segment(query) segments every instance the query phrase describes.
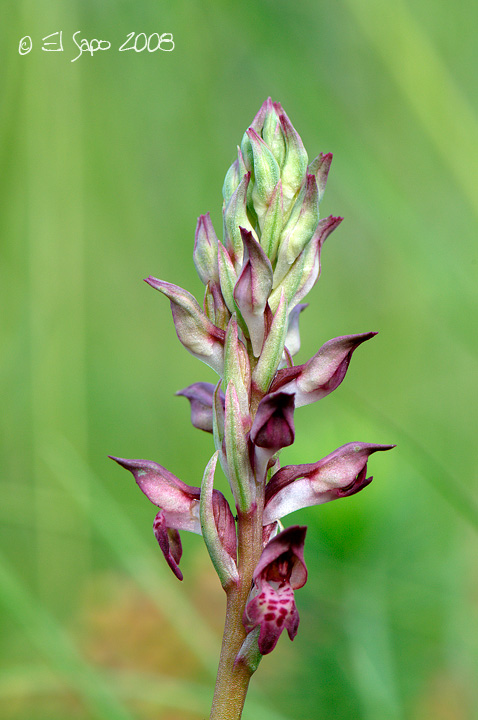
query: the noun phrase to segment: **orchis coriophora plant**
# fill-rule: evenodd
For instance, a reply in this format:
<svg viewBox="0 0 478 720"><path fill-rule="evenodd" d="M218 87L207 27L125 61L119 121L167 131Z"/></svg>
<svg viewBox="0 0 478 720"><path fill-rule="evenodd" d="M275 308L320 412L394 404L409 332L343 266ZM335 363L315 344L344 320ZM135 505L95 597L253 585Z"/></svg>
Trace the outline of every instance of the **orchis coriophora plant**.
<svg viewBox="0 0 478 720"><path fill-rule="evenodd" d="M197 272L205 287L203 308L187 290L150 276L146 282L169 298L177 337L188 351L211 367L220 376L217 385L199 381L178 392L190 401L192 425L213 435L215 451L205 470L201 487L187 485L155 461L114 459L133 474L141 490L159 509L154 521L154 534L170 568L181 581L183 576L179 567L182 551L179 531L186 530L202 535L227 597L226 619L211 720L235 720L240 719L250 677L263 655L272 652L284 628L293 640L300 622L293 592L308 580L304 557L305 526L282 527L281 519L296 510L354 494L371 482L366 469L370 454L395 447L352 441L314 463L279 467L279 452L295 441L294 409L325 397L342 383L355 349L377 333L371 332L338 337L325 343L307 363L294 366L292 358L300 349L299 316L307 306L301 302L319 278L321 249L328 235L340 224L342 217L319 218L319 208L333 155L321 154L309 163L303 143L280 104L267 99L245 134L223 185L223 241L218 238L208 213L197 220L193 257ZM235 510L213 485L218 458L229 483Z"/></svg>

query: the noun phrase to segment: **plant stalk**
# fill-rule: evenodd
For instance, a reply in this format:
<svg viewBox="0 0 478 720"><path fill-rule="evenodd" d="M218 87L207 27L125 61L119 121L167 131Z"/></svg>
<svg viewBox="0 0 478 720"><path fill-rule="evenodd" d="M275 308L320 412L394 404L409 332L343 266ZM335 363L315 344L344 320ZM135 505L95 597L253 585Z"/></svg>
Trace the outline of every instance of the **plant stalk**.
<svg viewBox="0 0 478 720"><path fill-rule="evenodd" d="M262 551L262 507L253 506L248 513L238 513L238 562L239 581L228 589L226 615L222 645L215 690L211 712L209 720L240 720L252 672L245 663L233 664L246 636L242 618L251 587L253 572Z"/></svg>

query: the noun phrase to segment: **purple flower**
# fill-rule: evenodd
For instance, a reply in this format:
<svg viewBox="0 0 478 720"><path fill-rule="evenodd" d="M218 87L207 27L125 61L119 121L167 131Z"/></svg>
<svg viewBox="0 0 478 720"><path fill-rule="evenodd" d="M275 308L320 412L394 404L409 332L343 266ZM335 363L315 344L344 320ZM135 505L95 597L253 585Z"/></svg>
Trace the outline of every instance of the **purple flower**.
<svg viewBox="0 0 478 720"><path fill-rule="evenodd" d="M303 586L307 579L307 570L303 555L304 542L307 528L303 526L291 526L274 537L265 547L253 575L254 584L253 593L245 608L243 623L248 633L260 625L258 644L261 655L269 654L274 648L283 630L287 629L290 639L293 640L298 631L299 619L294 597L294 590Z"/></svg>
<svg viewBox="0 0 478 720"><path fill-rule="evenodd" d="M182 552L179 530L185 530L202 535L200 516L200 488L189 486L162 466L152 461L140 460L128 460L110 456L115 461L133 474L138 485L151 502L160 508L154 520L153 529L159 545L171 569L178 579L183 580L183 575L178 565ZM214 517L220 542L228 554L235 560L236 554L236 540L235 523L229 506L223 494L217 490L213 490L213 503Z"/></svg>
<svg viewBox="0 0 478 720"><path fill-rule="evenodd" d="M381 445L357 442L344 445L316 463L308 464L284 466L277 471L266 487L263 523L267 525L298 509L324 503L341 497L345 497L356 493L368 485L373 477L366 478L368 457L374 452L392 449L396 445Z"/></svg>

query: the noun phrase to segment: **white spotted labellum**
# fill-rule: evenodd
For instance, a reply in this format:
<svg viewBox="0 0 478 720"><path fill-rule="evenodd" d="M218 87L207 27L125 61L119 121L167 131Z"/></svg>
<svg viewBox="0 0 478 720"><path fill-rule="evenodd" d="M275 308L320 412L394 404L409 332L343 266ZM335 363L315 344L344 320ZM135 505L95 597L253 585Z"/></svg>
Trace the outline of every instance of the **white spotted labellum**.
<svg viewBox="0 0 478 720"><path fill-rule="evenodd" d="M260 625L258 646L262 655L270 653L276 645L282 630L287 629L291 641L297 633L299 622L299 615L295 604L294 591L305 585L307 578L307 571L303 555L305 538L307 527L291 526L274 537L265 547L253 574L254 586L252 595L245 608L243 622L246 629L250 632Z"/></svg>

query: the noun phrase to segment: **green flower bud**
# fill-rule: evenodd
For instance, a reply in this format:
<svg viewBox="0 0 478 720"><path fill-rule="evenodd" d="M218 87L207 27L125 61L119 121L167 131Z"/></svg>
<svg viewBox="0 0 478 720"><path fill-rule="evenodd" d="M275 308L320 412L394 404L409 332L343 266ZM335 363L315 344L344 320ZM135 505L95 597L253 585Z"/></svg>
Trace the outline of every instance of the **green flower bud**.
<svg viewBox="0 0 478 720"><path fill-rule="evenodd" d="M250 465L248 443L246 437L249 427L246 431L237 393L231 381L227 386L225 408L225 441L228 472L227 474L238 510L245 513L249 510L254 499L252 493L253 489L251 486L252 470Z"/></svg>
<svg viewBox="0 0 478 720"><path fill-rule="evenodd" d="M271 197L269 206L264 217L262 232L260 240L262 247L272 263L275 261L280 240L283 224L283 203L282 182L279 180Z"/></svg>
<svg viewBox="0 0 478 720"><path fill-rule="evenodd" d="M282 168L286 157L286 144L279 117L270 98L267 100L270 104L270 110L266 115L262 132L262 137L270 149L280 167Z"/></svg>
<svg viewBox="0 0 478 720"><path fill-rule="evenodd" d="M319 204L317 183L314 175L307 175L303 200L299 198L296 204L301 208L297 215L296 206L284 230L280 240L277 263L274 273L274 287L276 287L285 276L296 259L312 238L319 221Z"/></svg>
<svg viewBox="0 0 478 720"><path fill-rule="evenodd" d="M251 378L250 365L249 360L245 346L238 337L238 329L236 317L233 315L229 323L226 334L224 353L224 385L227 386L231 381L236 389L242 415L245 417L249 414L249 399Z"/></svg>
<svg viewBox="0 0 478 720"><path fill-rule="evenodd" d="M251 177L248 172L241 180L237 188L231 197L224 209L224 231L225 245L232 261L237 268L241 268L243 255L243 244L241 234L239 228L242 227L252 232L256 240L257 237L249 219L246 208L248 187Z"/></svg>
<svg viewBox="0 0 478 720"><path fill-rule="evenodd" d="M222 243L219 240L218 245L218 265L220 284L222 294L227 307L232 315L236 310L236 308L233 294L235 285L237 281L237 275L232 261L228 252Z"/></svg>
<svg viewBox="0 0 478 720"><path fill-rule="evenodd" d="M204 214L206 215L201 215L198 219L195 235L195 240L193 254L193 260L198 274L203 283L207 285L210 280L218 282L217 255L217 251L218 241L209 213Z"/></svg>
<svg viewBox="0 0 478 720"><path fill-rule="evenodd" d="M319 203L323 197L333 156L332 152L325 154L321 153L309 164L307 172L316 176L319 193Z"/></svg>
<svg viewBox="0 0 478 720"><path fill-rule="evenodd" d="M288 323L287 322L287 303L284 293L282 293L280 300L269 331L264 343L259 359L252 375L252 385L264 394L267 392L277 370L283 354Z"/></svg>
<svg viewBox="0 0 478 720"><path fill-rule="evenodd" d="M285 214L289 210L304 181L307 169L308 157L301 139L280 104L276 103L275 106L279 114L282 129L285 140L286 150L285 159L282 168L281 173L284 197L284 208Z"/></svg>
<svg viewBox="0 0 478 720"><path fill-rule="evenodd" d="M227 204L237 188L242 177L244 173L240 173L239 162L240 160L236 159L229 169L226 175L223 186L223 196L225 204Z"/></svg>
<svg viewBox="0 0 478 720"><path fill-rule="evenodd" d="M253 180L252 197L254 208L258 218L261 228L264 221L264 217L277 184L280 178L280 168L271 151L266 144L251 127L247 132L251 145L253 157Z"/></svg>

